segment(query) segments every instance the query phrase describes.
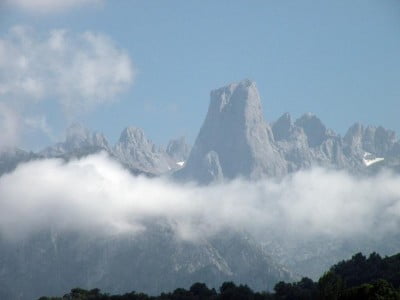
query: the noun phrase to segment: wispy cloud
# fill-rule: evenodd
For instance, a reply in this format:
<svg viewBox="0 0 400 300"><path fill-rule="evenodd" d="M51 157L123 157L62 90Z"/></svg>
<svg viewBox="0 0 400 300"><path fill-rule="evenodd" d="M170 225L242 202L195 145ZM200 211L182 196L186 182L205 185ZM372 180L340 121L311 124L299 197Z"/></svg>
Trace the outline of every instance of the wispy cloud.
<svg viewBox="0 0 400 300"><path fill-rule="evenodd" d="M23 116L27 106L36 104L41 101L55 101L62 106L68 116L87 111L99 105L115 101L118 95L130 87L134 80L135 72L132 61L127 52L116 45L111 38L103 34L88 31L76 34L63 29L59 29L41 33L30 27L16 26L0 39L0 102L5 103L9 109Z"/></svg>
<svg viewBox="0 0 400 300"><path fill-rule="evenodd" d="M272 234L298 238L324 235L328 237L347 237L375 234L380 235L398 230L400 218L400 176L387 173L367 178L356 178L345 172L316 169L296 173L278 182L266 179L256 182L237 180L228 183L202 187L191 184L180 184L161 178L152 179L133 176L104 154L98 154L79 160L74 160L67 163L55 159L31 162L20 166L13 173L0 177L0 232L10 237L21 237L34 231L51 227L61 231L93 231L113 234L143 231L150 220L162 219L170 222L180 238L195 241L202 237L212 235L226 229L246 230L261 238Z"/></svg>

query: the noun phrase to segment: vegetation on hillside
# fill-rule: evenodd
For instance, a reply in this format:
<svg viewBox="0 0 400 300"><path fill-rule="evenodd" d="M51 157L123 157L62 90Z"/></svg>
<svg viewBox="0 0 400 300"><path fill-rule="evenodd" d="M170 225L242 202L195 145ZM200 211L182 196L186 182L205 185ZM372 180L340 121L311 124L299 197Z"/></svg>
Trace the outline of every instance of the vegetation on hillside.
<svg viewBox="0 0 400 300"><path fill-rule="evenodd" d="M297 282L291 283L280 282L275 285L273 292L255 292L246 285L237 285L232 282L224 282L218 290L208 288L204 283L195 283L188 290L179 288L170 293L163 293L158 296L149 296L145 294L133 292L122 295L112 295L101 293L99 289L87 290L76 288L62 297L41 297L40 300L315 300L356 300L360 299L367 300L400 300L400 254L384 258L373 252L368 258L359 252L349 260L340 262L332 267L316 282L308 278L304 278Z"/></svg>

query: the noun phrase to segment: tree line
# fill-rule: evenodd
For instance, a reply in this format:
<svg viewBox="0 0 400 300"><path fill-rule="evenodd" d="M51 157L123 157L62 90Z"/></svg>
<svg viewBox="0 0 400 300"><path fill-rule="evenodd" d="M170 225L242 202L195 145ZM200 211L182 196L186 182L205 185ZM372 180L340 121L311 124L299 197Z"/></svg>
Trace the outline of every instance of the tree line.
<svg viewBox="0 0 400 300"><path fill-rule="evenodd" d="M203 283L195 283L188 289L180 288L168 293L162 293L157 296L152 296L142 293L132 292L121 295L110 295L102 292L98 289L87 290L79 288L72 289L71 292L61 297L42 297L38 300L359 300L400 300L400 253L396 255L382 258L378 253L372 253L367 257L360 253L356 253L351 259L342 261L331 267L317 282L305 277L297 282L290 283L282 282L277 283L272 292L255 292L246 285L237 285L232 282L224 282L218 290L208 287Z"/></svg>

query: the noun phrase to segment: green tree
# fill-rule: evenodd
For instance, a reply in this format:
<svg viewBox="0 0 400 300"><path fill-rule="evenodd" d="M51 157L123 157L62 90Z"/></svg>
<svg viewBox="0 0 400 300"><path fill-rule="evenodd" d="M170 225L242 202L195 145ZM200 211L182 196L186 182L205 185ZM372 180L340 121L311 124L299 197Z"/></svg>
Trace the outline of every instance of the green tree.
<svg viewBox="0 0 400 300"><path fill-rule="evenodd" d="M207 299L207 297L217 296L216 295L216 293L215 289L210 289L203 283L195 283L190 287L190 291L194 296L198 296L200 300L201 299Z"/></svg>
<svg viewBox="0 0 400 300"><path fill-rule="evenodd" d="M319 279L318 284L319 294L319 298L325 300L336 300L340 299L340 297L343 291L344 287L343 280L338 275L331 271L330 271L326 273Z"/></svg>

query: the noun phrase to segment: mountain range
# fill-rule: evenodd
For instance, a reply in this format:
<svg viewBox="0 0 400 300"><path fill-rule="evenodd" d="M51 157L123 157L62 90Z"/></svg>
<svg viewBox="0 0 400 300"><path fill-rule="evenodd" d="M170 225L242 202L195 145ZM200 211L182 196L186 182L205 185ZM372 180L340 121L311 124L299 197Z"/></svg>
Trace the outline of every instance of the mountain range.
<svg viewBox="0 0 400 300"><path fill-rule="evenodd" d="M255 180L265 177L281 177L289 173L315 166L338 169L344 169L356 174L367 174L382 167L388 167L400 171L400 143L394 131L381 127L367 126L357 123L350 127L343 137L326 127L317 116L307 113L293 121L289 113L284 114L274 122L268 123L264 118L260 97L255 83L247 79L212 91L208 113L192 148L183 137L171 140L166 147L157 145L147 138L142 129L135 127L128 127L123 130L116 145L111 145L103 134L90 131L77 123L67 129L65 141L48 147L36 153L26 151L19 149L10 149L0 153L0 173L12 170L18 163L33 159L54 158L70 159L74 157L80 157L101 151L107 152L135 174L146 174L150 176L169 175L180 180L193 180L202 184L242 177Z"/></svg>
<svg viewBox="0 0 400 300"><path fill-rule="evenodd" d="M9 149L0 153L0 175L12 171L19 163L49 158L73 159L104 151L135 175L156 176L165 176L178 183L192 181L204 185L224 182L237 178L256 180L263 178L281 178L290 173L318 166L348 171L361 176L372 174L385 167L400 172L400 142L393 131L381 127L365 126L357 123L350 127L343 137L326 127L317 116L307 113L294 121L287 112L274 122L268 123L264 118L260 97L255 83L248 79L211 91L209 108L204 122L192 147L182 138L171 140L166 147L158 146L148 139L140 128L128 127L123 130L117 143L112 146L101 133L92 132L76 123L67 130L65 140L35 153L17 149ZM48 231L39 233L23 241L10 243L0 238L0 295L8 295L13 291L19 290L19 294L12 294L9 299L30 299L34 296L67 291L74 286L97 287L109 292L125 292L133 288L139 291L153 293L189 285L195 281L201 281L215 287L224 281L233 280L239 283L246 283L258 290L272 288L277 281L297 279L295 274L311 270L319 275L317 270L313 270L314 265L306 266L310 259L306 252L304 260L297 256L298 264L290 267L296 272L290 272L284 265L291 265L281 257L274 244L262 243L244 232L225 232L195 245L174 239L169 223L159 219L138 237L116 238L112 240L95 237L91 238ZM323 259L313 257L318 264Z"/></svg>
<svg viewBox="0 0 400 300"><path fill-rule="evenodd" d="M286 113L270 125L264 120L260 97L255 83L248 80L244 80L211 92L211 99L208 113L199 133L185 167L177 172L177 177L185 179L189 178L202 183L206 183L239 177L254 179L259 179L263 177L281 177L289 173L315 166L338 169L344 169L357 174L363 174L370 173L372 164L376 167L387 166L399 170L400 143L393 131L380 127L364 126L358 123L349 128L346 134L342 137L326 127L317 116L308 112L293 122L290 114Z"/></svg>

